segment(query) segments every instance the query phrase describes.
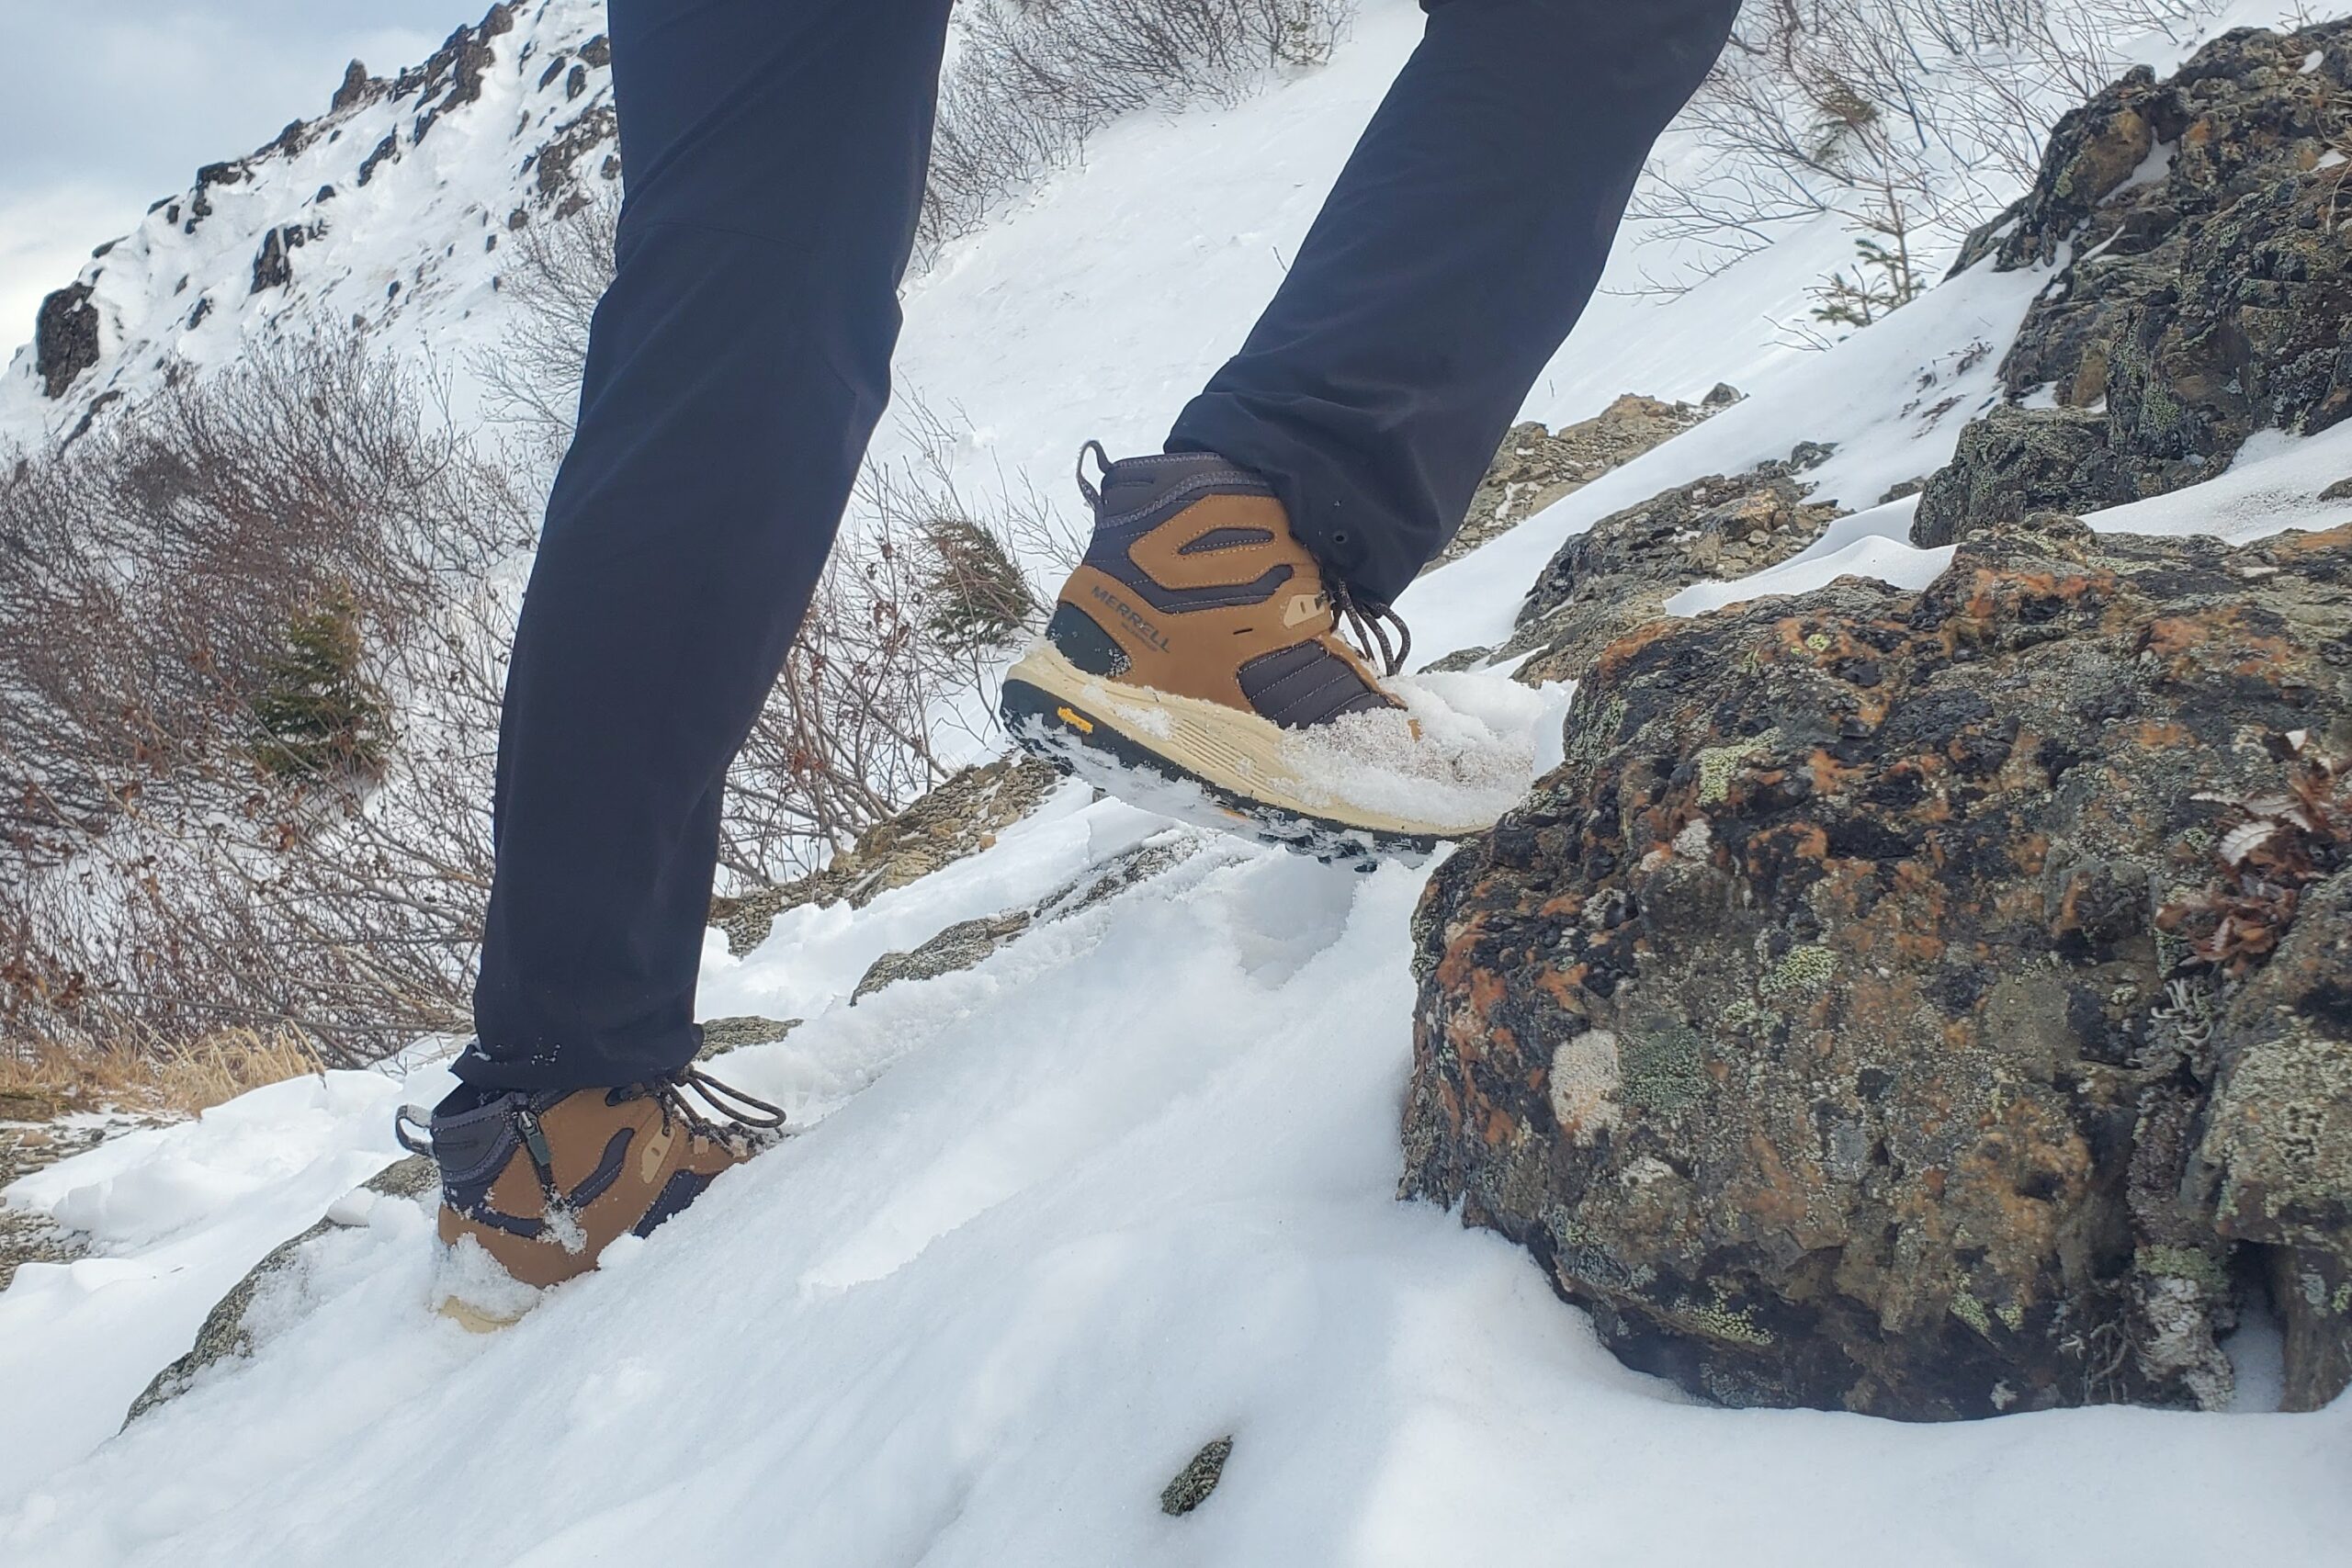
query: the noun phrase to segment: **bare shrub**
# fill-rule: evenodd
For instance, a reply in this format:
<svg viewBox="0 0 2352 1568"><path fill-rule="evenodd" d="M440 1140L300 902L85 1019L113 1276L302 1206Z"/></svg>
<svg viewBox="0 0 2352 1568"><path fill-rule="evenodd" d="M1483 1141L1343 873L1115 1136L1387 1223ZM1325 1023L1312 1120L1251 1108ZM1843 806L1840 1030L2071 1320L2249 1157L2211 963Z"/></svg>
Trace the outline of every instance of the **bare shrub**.
<svg viewBox="0 0 2352 1568"><path fill-rule="evenodd" d="M962 434L960 422L902 392L899 423L911 455L895 462L868 462L860 478L852 518L819 586L772 696L729 777L720 866L733 890L779 885L811 869L954 772L953 743L992 739L994 679L1001 650L1040 628L1046 594L1023 570L1025 558L1056 574L1076 562L1080 541L1035 491L1001 485L977 505L958 491L950 461Z"/></svg>
<svg viewBox="0 0 2352 1568"><path fill-rule="evenodd" d="M461 1024L489 867L487 795L511 592L486 580L531 542L528 509L496 462L452 428L429 387L354 343L313 340L261 352L209 378L174 377L152 400L67 450L16 462L0 502L0 799L11 803L0 867L0 1028L12 1037L168 1052L226 1026L295 1027L335 1061L360 1060L424 1031Z"/></svg>
<svg viewBox="0 0 2352 1568"><path fill-rule="evenodd" d="M486 388L496 417L523 434L530 456L544 473L552 474L574 429L589 333L597 307L614 275L621 197L610 182L599 182L583 195L582 203L559 218L531 224L510 238L510 264L498 275L499 290L513 302L499 354L481 356L475 367Z"/></svg>
<svg viewBox="0 0 2352 1568"><path fill-rule="evenodd" d="M1843 210L1882 240L1900 227L1906 256L1949 251L2034 176L2050 126L2060 113L2097 93L2125 68L2117 40L2157 31L2178 33L2216 8L2212 0L1775 0L1745 7L1731 46L1681 120L1713 157L1709 169L1694 176L1646 180L1631 210L1653 239L1687 241L1695 258L1682 274L1648 281L1657 291L1677 292L1770 243L1793 221Z"/></svg>

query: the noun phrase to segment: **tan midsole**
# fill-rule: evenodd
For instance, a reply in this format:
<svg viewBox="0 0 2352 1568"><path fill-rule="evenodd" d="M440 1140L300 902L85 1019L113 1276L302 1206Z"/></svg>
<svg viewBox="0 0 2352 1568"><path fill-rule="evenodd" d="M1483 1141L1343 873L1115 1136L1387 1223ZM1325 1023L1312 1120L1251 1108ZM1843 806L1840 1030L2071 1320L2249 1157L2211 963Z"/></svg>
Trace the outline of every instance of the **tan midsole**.
<svg viewBox="0 0 2352 1568"><path fill-rule="evenodd" d="M1398 818L1355 803L1334 799L1307 785L1283 757L1283 731L1270 721L1227 705L1103 679L1080 670L1049 644L1039 644L1019 660L1007 674L1083 710L1081 721L1109 721L1130 741L1238 795L1306 817L1391 834L1447 838L1478 830L1489 823L1454 824Z"/></svg>
<svg viewBox="0 0 2352 1568"><path fill-rule="evenodd" d="M520 1321L521 1314L490 1311L455 1296L448 1296L440 1301L435 1309L438 1314L454 1322L469 1333L486 1335L498 1332Z"/></svg>

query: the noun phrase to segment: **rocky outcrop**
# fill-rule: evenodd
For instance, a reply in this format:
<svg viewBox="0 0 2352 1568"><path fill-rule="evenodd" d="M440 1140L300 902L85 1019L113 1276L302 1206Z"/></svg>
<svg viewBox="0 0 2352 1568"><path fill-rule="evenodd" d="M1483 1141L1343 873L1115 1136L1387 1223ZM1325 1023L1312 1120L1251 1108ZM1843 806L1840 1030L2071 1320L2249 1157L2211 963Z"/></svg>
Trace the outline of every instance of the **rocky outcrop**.
<svg viewBox="0 0 2352 1568"><path fill-rule="evenodd" d="M1954 460L1926 482L1911 532L1913 543L1930 547L1952 545L1964 531L1999 520L2014 520L2049 510L2095 509L2137 499L2137 483L2110 449L2105 414L2086 410L2028 411L2004 405L1963 428Z"/></svg>
<svg viewBox="0 0 2352 1568"><path fill-rule="evenodd" d="M187 1390L201 1371L221 1361L251 1356L255 1346L255 1307L279 1291L298 1287L308 1245L339 1226L364 1224L369 1200L418 1201L439 1192L439 1172L429 1156L411 1156L392 1164L303 1233L275 1247L216 1304L199 1327L192 1348L155 1376L133 1403L124 1419L125 1427Z"/></svg>
<svg viewBox="0 0 2352 1568"><path fill-rule="evenodd" d="M82 281L47 295L38 311L35 340L35 370L49 399L61 398L78 376L97 363L100 350L98 312L91 301L95 288L89 281Z"/></svg>
<svg viewBox="0 0 2352 1568"><path fill-rule="evenodd" d="M971 968L1037 926L1069 919L1182 864L1200 850L1203 841L1197 833L1178 829L1155 836L1101 864L1091 867L1035 905L955 923L911 951L888 953L872 964L853 992L852 1003L899 981L930 979Z"/></svg>
<svg viewBox="0 0 2352 1568"><path fill-rule="evenodd" d="M1918 594L1857 581L1645 629L1600 653L1571 714L1565 762L1520 809L1440 869L1417 919L1419 998L1402 1187L1524 1244L1622 1358L1717 1400L1940 1418L2120 1399L2211 1408L2229 1396L2230 1365L2216 1347L2244 1278L2266 1270L2286 1283L2290 1399L2307 1407L2342 1387L2352 1333L2352 1022L2344 961L2352 942L2352 786L2324 760L2352 757L2352 527L2233 549L2211 541L2095 536L2071 518L2049 517L1963 538L1949 570Z"/></svg>
<svg viewBox="0 0 2352 1568"><path fill-rule="evenodd" d="M390 89L395 98L419 93L424 106L415 121L411 141L421 145L440 117L480 99L488 71L496 59L490 40L513 30L514 7L509 3L492 6L477 27L456 28L439 51L420 66L401 73Z"/></svg>
<svg viewBox="0 0 2352 1568"><path fill-rule="evenodd" d="M1770 462L1742 475L1703 477L1601 519L1561 546L1521 604L1512 637L1498 648L1465 649L1430 667L1442 671L1519 658L1517 678L1530 684L1578 678L1607 644L1666 615L1665 605L1679 590L1702 581L1743 577L1786 559L1815 541L1840 510L1808 501L1812 487L1797 476L1828 457L1827 446L1805 443L1785 461Z"/></svg>
<svg viewBox="0 0 2352 1568"><path fill-rule="evenodd" d="M2140 68L2059 123L2034 186L2017 207L1971 239L1962 265L2064 265L2059 280L2031 309L2001 369L2012 400L2045 389L2056 410L2001 412L2002 430L1971 433L1923 504L1916 540L1934 544L2043 506L2082 511L2181 488L2222 471L2251 433L2267 427L2312 434L2352 413L2352 197L2345 126L2352 112L2352 22L2334 22L2289 34L2240 29L2212 42L2166 83ZM2072 487L2056 457L2068 452L2085 458Z"/></svg>
<svg viewBox="0 0 2352 1568"><path fill-rule="evenodd" d="M1740 393L1727 385L1718 385L1699 406L1626 394L1593 418L1562 426L1556 433L1535 421L1512 427L1474 495L1462 527L1428 570L1461 558L1603 474L1640 456L1740 400Z"/></svg>
<svg viewBox="0 0 2352 1568"><path fill-rule="evenodd" d="M1009 757L959 772L896 816L874 827L820 871L782 886L713 900L708 924L727 932L731 952L741 956L763 942L776 916L805 904L824 905L842 901L860 908L882 894L993 845L998 833L1029 814L1062 780L1049 764L1024 757Z"/></svg>

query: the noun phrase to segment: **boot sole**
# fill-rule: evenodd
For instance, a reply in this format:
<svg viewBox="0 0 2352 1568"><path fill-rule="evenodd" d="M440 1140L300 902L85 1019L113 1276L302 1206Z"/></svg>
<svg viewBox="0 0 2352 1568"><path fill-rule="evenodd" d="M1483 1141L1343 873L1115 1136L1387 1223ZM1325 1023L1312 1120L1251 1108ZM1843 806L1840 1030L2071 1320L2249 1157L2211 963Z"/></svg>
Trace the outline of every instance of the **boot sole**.
<svg viewBox="0 0 2352 1568"><path fill-rule="evenodd" d="M1419 865L1442 843L1478 829L1411 822L1368 811L1353 820L1302 798L1296 775L1280 755L1281 730L1268 721L1212 703L1110 682L1080 671L1049 644L1035 648L1012 667L1002 685L999 709L1011 735L1023 749L1069 773L1145 808L1215 830L1234 833L1326 862L1353 863L1365 870L1390 859Z"/></svg>

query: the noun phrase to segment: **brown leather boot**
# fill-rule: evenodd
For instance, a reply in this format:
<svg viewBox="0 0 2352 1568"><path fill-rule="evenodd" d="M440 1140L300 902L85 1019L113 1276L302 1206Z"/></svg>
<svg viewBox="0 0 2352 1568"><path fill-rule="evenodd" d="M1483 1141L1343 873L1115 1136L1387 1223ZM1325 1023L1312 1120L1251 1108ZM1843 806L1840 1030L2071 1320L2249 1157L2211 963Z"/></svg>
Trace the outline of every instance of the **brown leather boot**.
<svg viewBox="0 0 2352 1568"><path fill-rule="evenodd" d="M1080 478L1097 521L1091 547L1061 592L1044 640L1011 669L1000 705L1011 734L1026 748L1107 790L1155 810L1337 860L1428 852L1437 842L1491 824L1414 810L1397 789L1375 793L1379 805L1353 796L1333 774L1331 748L1298 745L1301 734L1385 724L1408 747L1419 735L1365 658L1338 635L1342 615L1395 673L1410 644L1391 649L1382 621L1404 628L1384 606L1358 606L1327 581L1317 560L1295 538L1284 509L1264 479L1210 454L1171 454L1106 462L1099 489Z"/></svg>
<svg viewBox="0 0 2352 1568"><path fill-rule="evenodd" d="M461 1089L430 1114L428 1143L412 1135L420 1113L403 1110L398 1133L404 1146L434 1156L444 1181L438 1235L450 1251L438 1310L479 1332L505 1325L529 1308L539 1291L589 1271L610 1244L624 1233L643 1236L693 1201L718 1175L780 1138L783 1112L690 1068L673 1077L615 1089L500 1092ZM701 1110L684 1098L688 1090L703 1099Z"/></svg>

